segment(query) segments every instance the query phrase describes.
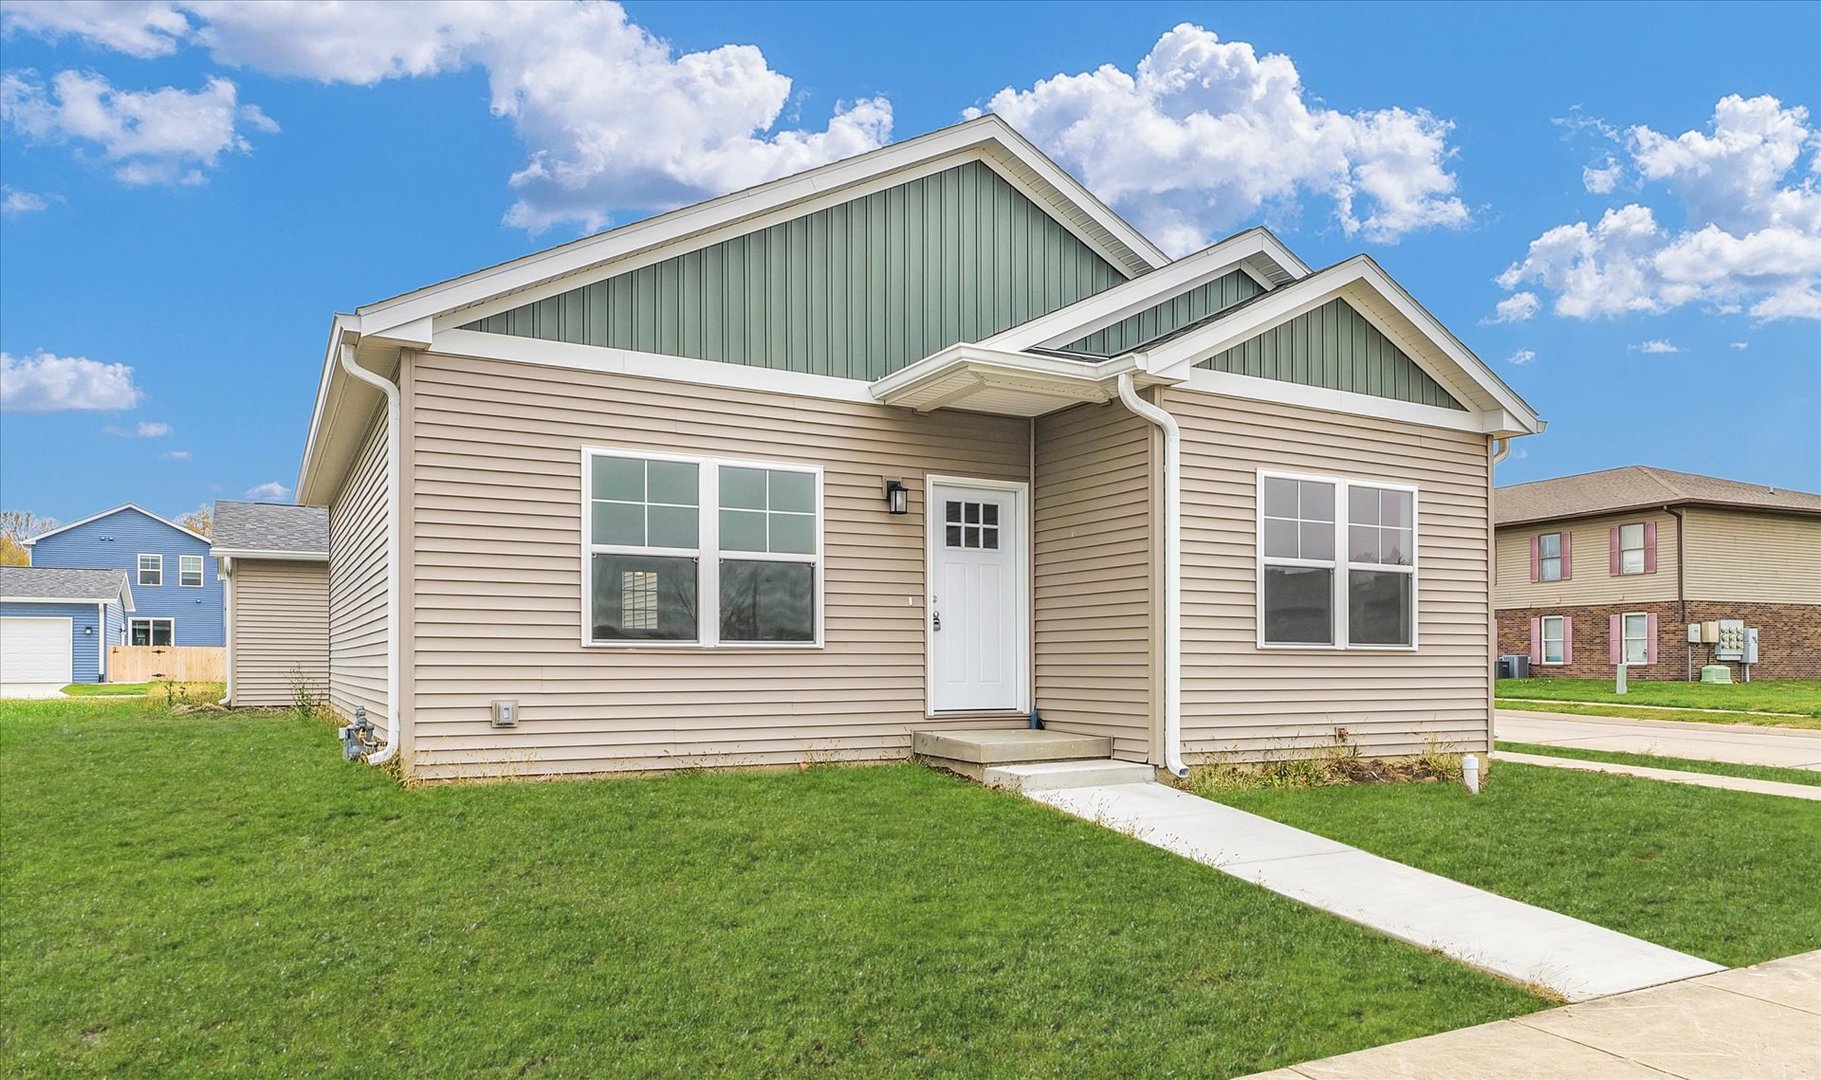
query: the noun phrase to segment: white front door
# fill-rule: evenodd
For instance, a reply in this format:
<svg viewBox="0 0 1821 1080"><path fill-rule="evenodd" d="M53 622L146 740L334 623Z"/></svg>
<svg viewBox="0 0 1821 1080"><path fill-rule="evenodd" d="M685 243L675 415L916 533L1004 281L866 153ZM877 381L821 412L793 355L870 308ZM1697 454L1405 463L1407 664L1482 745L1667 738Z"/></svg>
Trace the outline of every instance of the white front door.
<svg viewBox="0 0 1821 1080"><path fill-rule="evenodd" d="M935 712L1024 709L1026 626L1025 540L1021 489L996 486L975 486L963 481L931 481L928 490L930 573L929 619L931 706Z"/></svg>

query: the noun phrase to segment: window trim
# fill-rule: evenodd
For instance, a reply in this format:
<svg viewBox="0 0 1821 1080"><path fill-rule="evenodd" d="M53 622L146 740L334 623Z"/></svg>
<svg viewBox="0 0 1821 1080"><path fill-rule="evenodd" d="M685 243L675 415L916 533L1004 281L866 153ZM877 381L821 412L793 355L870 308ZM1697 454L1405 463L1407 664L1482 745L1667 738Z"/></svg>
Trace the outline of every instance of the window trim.
<svg viewBox="0 0 1821 1080"><path fill-rule="evenodd" d="M126 626L126 642L130 647L132 642L134 624L142 622L150 624L165 623L169 626L169 645L161 646L152 643L154 635L148 627L148 644L140 647L175 647L175 617L149 616L129 616Z"/></svg>
<svg viewBox="0 0 1821 1080"><path fill-rule="evenodd" d="M1561 615L1543 615L1539 619L1537 650L1539 658L1538 666L1567 666L1567 649L1568 617ZM1547 643L1549 639L1547 628L1551 621L1561 624L1561 634L1559 639L1561 643L1560 658L1552 661L1547 657Z"/></svg>
<svg viewBox="0 0 1821 1080"><path fill-rule="evenodd" d="M164 569L164 556L160 553L137 553L136 560L135 587L163 587ZM156 571L158 580L154 582L147 582L144 577L148 571L145 565L146 559L153 559L157 561Z"/></svg>
<svg viewBox="0 0 1821 1080"><path fill-rule="evenodd" d="M1567 530L1558 530L1536 534L1537 554L1537 584L1558 584L1567 579L1563 575L1565 561L1562 551L1562 540ZM1554 557L1543 554L1542 547L1543 538L1554 536L1557 540L1557 553ZM1543 567L1552 561L1556 564L1557 576L1551 579L1545 575Z"/></svg>
<svg viewBox="0 0 1821 1080"><path fill-rule="evenodd" d="M1372 478L1350 477L1260 468L1256 470L1255 495L1255 530L1254 615L1256 648L1262 651L1349 651L1391 653L1414 653L1420 650L1420 492L1417 486ZM1265 482L1269 479L1304 481L1329 484L1335 486L1334 543L1335 558L1331 561L1318 560L1269 558L1264 554ZM1266 565L1333 568L1332 592L1334 641L1330 643L1267 643L1264 633L1264 586ZM1351 486L1406 492L1412 499L1412 542L1411 563L1407 567L1373 563L1356 563L1347 557L1348 495ZM1348 572L1355 568L1379 571L1407 572L1411 578L1411 640L1409 644L1350 644L1350 613L1348 609Z"/></svg>
<svg viewBox="0 0 1821 1080"><path fill-rule="evenodd" d="M636 448L583 445L580 450L581 466L580 512L581 516L579 629L581 646L586 649L644 650L819 650L825 648L825 559L827 526L824 471L820 465L644 450ZM695 548L642 547L593 543L593 462L602 457L647 461L654 460L693 464L698 468L698 534ZM697 640L675 641L645 639L594 640L592 636L593 555L597 553L692 557L697 560ZM723 551L719 543L719 472L722 467L748 468L801 473L813 476L816 519L814 556L791 553ZM808 641L720 641L720 562L724 559L799 563L813 566L813 638Z"/></svg>
<svg viewBox="0 0 1821 1080"><path fill-rule="evenodd" d="M1650 573L1648 556L1649 536L1648 521L1641 521L1622 522L1616 526L1618 534L1618 550L1619 572L1617 576L1641 576ZM1640 540L1639 545L1634 549L1629 549L1624 545L1625 529L1633 527L1637 529ZM1638 569L1628 571L1625 567L1625 553L1629 550L1635 550L1639 553Z"/></svg>
<svg viewBox="0 0 1821 1080"><path fill-rule="evenodd" d="M179 568L179 579L178 586L182 588L204 588L206 584L206 556L183 554L178 556ZM185 584L184 579L186 572L184 568L186 561L195 559L197 567L196 572L197 580L194 585Z"/></svg>
<svg viewBox="0 0 1821 1080"><path fill-rule="evenodd" d="M1626 667L1650 666L1650 612L1631 611L1620 613L1620 646L1619 650L1620 660ZM1640 640L1643 645L1643 659L1634 662L1629 659L1628 644L1630 640ZM1634 617L1643 620L1644 626L1642 634L1634 639L1628 632L1629 620Z"/></svg>

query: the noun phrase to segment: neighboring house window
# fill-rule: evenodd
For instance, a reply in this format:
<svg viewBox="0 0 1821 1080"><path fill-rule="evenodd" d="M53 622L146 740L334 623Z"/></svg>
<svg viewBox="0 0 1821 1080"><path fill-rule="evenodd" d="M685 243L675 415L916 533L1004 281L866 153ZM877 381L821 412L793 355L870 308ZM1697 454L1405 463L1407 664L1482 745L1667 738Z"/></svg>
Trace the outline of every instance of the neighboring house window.
<svg viewBox="0 0 1821 1080"><path fill-rule="evenodd" d="M821 476L816 469L590 451L587 455L588 642L598 644L813 644L819 640L821 575Z"/></svg>
<svg viewBox="0 0 1821 1080"><path fill-rule="evenodd" d="M1613 575L1635 575L1655 572L1655 524L1646 522L1620 525L1611 529L1610 541L1612 552L1610 569Z"/></svg>
<svg viewBox="0 0 1821 1080"><path fill-rule="evenodd" d="M1536 539L1537 549L1537 574L1535 580L1543 582L1556 582L1565 579L1565 555L1564 534L1560 532L1540 534Z"/></svg>
<svg viewBox="0 0 1821 1080"><path fill-rule="evenodd" d="M1567 662L1567 646L1568 618L1561 616L1545 616L1540 621L1540 660L1541 664L1559 665Z"/></svg>
<svg viewBox="0 0 1821 1080"><path fill-rule="evenodd" d="M181 587L202 587L204 583L204 557L199 555L181 555L179 561L180 579L179 583Z"/></svg>
<svg viewBox="0 0 1821 1080"><path fill-rule="evenodd" d="M169 646L173 644L174 620L170 618L150 618L136 617L129 620L129 644L136 646Z"/></svg>
<svg viewBox="0 0 1821 1080"><path fill-rule="evenodd" d="M137 579L136 584L140 586L162 586L163 556L159 554L138 554L137 559Z"/></svg>
<svg viewBox="0 0 1821 1080"><path fill-rule="evenodd" d="M1622 619L1623 650L1622 654L1624 663L1628 665L1641 665L1649 663L1651 650L1650 617L1647 613L1626 613Z"/></svg>
<svg viewBox="0 0 1821 1080"><path fill-rule="evenodd" d="M1259 639L1261 645L1383 647L1414 647L1416 619L1416 491L1410 488L1326 478L1261 474ZM1338 506L1346 506L1344 521L1335 513Z"/></svg>

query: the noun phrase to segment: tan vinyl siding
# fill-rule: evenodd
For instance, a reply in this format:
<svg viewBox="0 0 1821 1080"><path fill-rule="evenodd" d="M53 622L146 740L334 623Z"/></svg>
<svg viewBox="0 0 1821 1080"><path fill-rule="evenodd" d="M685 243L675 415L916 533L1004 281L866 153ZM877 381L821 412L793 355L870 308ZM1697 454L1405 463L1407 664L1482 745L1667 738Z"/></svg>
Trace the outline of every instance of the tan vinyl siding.
<svg viewBox="0 0 1821 1080"><path fill-rule="evenodd" d="M300 679L312 698L320 699L327 692L329 659L329 566L325 561L262 560L234 559L231 583L233 701L234 706L287 706L294 703L294 683Z"/></svg>
<svg viewBox="0 0 1821 1080"><path fill-rule="evenodd" d="M930 726L981 726L981 719L925 720L924 486L926 473L1020 481L1027 477L1029 426L1024 420L949 413L920 416L905 410L634 377L426 354L411 361L409 405L415 564L410 595L413 769L429 779L476 772L527 775L908 756L911 731ZM631 648L582 646L581 457L583 447L621 448L821 466L825 469L825 648ZM901 477L912 490L909 515L888 515L881 484ZM488 726L489 701L518 699L521 726L507 731Z"/></svg>
<svg viewBox="0 0 1821 1080"><path fill-rule="evenodd" d="M1490 705L1489 521L1487 443L1485 436L1177 389L1166 396L1183 429L1183 720L1184 754L1193 762L1218 754L1251 759L1331 743L1340 727L1368 754L1416 754L1432 741L1460 749L1485 750ZM1269 650L1257 646L1257 474L1260 468L1409 484L1419 487L1417 650Z"/></svg>
<svg viewBox="0 0 1821 1080"><path fill-rule="evenodd" d="M357 706L366 706L369 719L382 731L390 730L386 678L388 638L386 561L387 495L385 422L383 413L377 414L350 473L330 507L329 623L329 689L331 705L345 717L351 717Z"/></svg>
<svg viewBox="0 0 1821 1080"><path fill-rule="evenodd" d="M1821 604L1821 518L1788 516L1691 507L1687 513L1686 558L1687 599L1741 602Z"/></svg>
<svg viewBox="0 0 1821 1080"><path fill-rule="evenodd" d="M1113 739L1115 756L1142 761L1148 759L1152 727L1151 668L1153 662L1151 605L1152 595L1151 445L1153 428L1117 404L1079 407L1038 420L1034 508L1035 528L1034 623L1036 701L1048 727L1102 735Z"/></svg>
<svg viewBox="0 0 1821 1080"><path fill-rule="evenodd" d="M1495 603L1501 609L1675 601L1677 594L1676 520L1672 515L1660 510L1549 523L1499 528L1497 539L1498 558ZM1657 528L1655 573L1613 576L1610 572L1610 529L1615 526L1653 521ZM1572 578L1562 582L1530 582L1530 543L1533 536L1554 532L1571 532Z"/></svg>

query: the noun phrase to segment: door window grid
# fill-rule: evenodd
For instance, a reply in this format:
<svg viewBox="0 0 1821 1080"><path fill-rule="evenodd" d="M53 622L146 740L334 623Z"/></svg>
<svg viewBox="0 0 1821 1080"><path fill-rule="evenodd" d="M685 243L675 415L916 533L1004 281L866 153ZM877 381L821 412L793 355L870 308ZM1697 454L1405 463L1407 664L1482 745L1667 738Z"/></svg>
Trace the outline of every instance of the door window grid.
<svg viewBox="0 0 1821 1080"><path fill-rule="evenodd" d="M972 549L995 550L999 548L1000 536L999 507L997 503L967 500L945 500L945 546L951 549Z"/></svg>

